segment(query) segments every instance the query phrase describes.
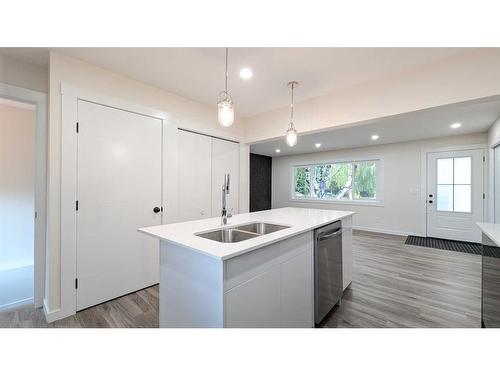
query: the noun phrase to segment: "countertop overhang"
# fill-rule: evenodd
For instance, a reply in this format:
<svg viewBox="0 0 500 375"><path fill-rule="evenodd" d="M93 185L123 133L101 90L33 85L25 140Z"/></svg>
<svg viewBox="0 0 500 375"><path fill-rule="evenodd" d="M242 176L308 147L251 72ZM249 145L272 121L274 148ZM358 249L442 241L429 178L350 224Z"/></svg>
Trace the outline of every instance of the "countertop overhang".
<svg viewBox="0 0 500 375"><path fill-rule="evenodd" d="M492 223L478 222L480 223L476 223L484 234L493 241L496 245L500 247L500 224Z"/></svg>
<svg viewBox="0 0 500 375"><path fill-rule="evenodd" d="M219 260L226 260L285 239L317 228L354 215L356 212L348 211L326 210L303 208L286 207L277 209L235 215L228 219L228 224L222 227L220 217L143 228L139 228L138 231L170 243L176 244ZM259 222L289 226L290 228L267 234L236 243L222 243L196 236L196 233L225 228L231 228L240 224Z"/></svg>

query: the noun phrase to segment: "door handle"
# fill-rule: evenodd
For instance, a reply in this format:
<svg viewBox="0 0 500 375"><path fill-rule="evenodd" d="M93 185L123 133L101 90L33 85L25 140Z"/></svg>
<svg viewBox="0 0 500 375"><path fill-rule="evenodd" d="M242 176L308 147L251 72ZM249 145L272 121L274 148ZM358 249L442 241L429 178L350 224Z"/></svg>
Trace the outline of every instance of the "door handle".
<svg viewBox="0 0 500 375"><path fill-rule="evenodd" d="M161 208L159 207L154 207L153 210L154 213L157 213L161 211Z"/></svg>
<svg viewBox="0 0 500 375"><path fill-rule="evenodd" d="M429 200L428 203L431 204L434 202L431 200Z"/></svg>
<svg viewBox="0 0 500 375"><path fill-rule="evenodd" d="M321 241L334 237L336 237L342 233L342 229L340 229L332 233L322 236L319 237L318 240Z"/></svg>

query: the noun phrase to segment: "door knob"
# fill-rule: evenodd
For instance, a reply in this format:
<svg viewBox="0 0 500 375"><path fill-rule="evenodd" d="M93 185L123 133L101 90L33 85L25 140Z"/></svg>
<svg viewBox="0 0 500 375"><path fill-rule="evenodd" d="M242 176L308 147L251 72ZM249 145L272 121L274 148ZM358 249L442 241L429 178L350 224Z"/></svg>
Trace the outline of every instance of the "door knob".
<svg viewBox="0 0 500 375"><path fill-rule="evenodd" d="M157 213L161 211L160 207L154 207L153 210L154 213Z"/></svg>
<svg viewBox="0 0 500 375"><path fill-rule="evenodd" d="M428 201L430 205L431 204L434 202L431 200Z"/></svg>
<svg viewBox="0 0 500 375"><path fill-rule="evenodd" d="M433 196L433 194L429 194L429 197L432 198Z"/></svg>

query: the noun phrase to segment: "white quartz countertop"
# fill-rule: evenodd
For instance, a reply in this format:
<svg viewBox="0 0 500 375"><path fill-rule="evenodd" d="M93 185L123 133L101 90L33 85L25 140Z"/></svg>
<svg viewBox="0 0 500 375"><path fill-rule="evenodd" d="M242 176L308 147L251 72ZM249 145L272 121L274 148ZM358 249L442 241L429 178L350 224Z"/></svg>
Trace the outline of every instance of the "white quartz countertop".
<svg viewBox="0 0 500 375"><path fill-rule="evenodd" d="M222 243L196 236L196 233L205 232L222 228L220 217L143 228L137 229L141 232L165 241L179 245L220 260L225 260L299 234L317 228L353 215L356 213L349 211L323 210L316 209L288 207L236 215L228 219L228 224L223 228L230 228L243 224L258 222L283 225L291 227L272 233L263 235L243 241L234 243Z"/></svg>
<svg viewBox="0 0 500 375"><path fill-rule="evenodd" d="M500 246L500 224L491 223L487 223L481 222L482 223L477 223L477 224L483 233L489 238L498 246Z"/></svg>

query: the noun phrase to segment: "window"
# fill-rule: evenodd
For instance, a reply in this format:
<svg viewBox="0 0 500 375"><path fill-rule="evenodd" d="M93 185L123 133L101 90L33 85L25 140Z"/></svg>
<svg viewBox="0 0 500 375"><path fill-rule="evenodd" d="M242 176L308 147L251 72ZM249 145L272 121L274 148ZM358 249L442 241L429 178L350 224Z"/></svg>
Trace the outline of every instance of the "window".
<svg viewBox="0 0 500 375"><path fill-rule="evenodd" d="M365 161L360 161L329 163L295 166L293 168L293 199L313 199L331 201L375 201L380 200L380 195L378 192L379 184L377 183L380 160L367 160Z"/></svg>
<svg viewBox="0 0 500 375"><path fill-rule="evenodd" d="M457 158L443 158L437 159L437 210L439 211L471 213L471 157L459 157Z"/></svg>

